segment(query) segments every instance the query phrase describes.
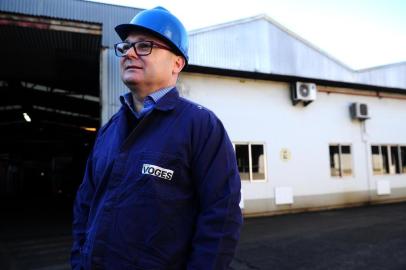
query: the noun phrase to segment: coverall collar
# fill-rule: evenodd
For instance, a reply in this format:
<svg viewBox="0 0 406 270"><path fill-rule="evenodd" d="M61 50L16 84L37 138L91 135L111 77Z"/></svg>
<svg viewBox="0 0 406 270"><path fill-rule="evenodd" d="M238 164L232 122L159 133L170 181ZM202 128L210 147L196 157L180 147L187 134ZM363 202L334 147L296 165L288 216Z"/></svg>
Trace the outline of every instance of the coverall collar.
<svg viewBox="0 0 406 270"><path fill-rule="evenodd" d="M174 109L179 99L179 93L175 86L171 91L170 91L157 102L154 109L162 111L169 111Z"/></svg>

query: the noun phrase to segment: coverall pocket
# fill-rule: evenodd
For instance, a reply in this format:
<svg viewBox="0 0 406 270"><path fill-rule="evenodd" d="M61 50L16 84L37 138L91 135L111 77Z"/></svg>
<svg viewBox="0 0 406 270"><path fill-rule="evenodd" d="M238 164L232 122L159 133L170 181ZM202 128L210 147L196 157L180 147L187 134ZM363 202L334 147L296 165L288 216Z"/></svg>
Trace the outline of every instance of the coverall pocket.
<svg viewBox="0 0 406 270"><path fill-rule="evenodd" d="M181 163L179 158L169 154L156 152L143 152L137 168L141 173L140 178L145 181L145 185L141 191L142 193L147 194L159 199L168 200L177 200L184 197L185 182L184 173L182 169Z"/></svg>

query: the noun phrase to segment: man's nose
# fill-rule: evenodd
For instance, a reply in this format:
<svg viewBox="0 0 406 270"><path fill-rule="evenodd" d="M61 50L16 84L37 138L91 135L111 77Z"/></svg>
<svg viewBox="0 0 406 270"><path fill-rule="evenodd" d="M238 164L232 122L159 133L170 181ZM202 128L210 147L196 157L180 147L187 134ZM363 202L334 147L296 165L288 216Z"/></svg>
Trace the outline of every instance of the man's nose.
<svg viewBox="0 0 406 270"><path fill-rule="evenodd" d="M132 46L128 51L126 55L126 57L133 58L138 58L140 57L136 54L135 50L136 49Z"/></svg>

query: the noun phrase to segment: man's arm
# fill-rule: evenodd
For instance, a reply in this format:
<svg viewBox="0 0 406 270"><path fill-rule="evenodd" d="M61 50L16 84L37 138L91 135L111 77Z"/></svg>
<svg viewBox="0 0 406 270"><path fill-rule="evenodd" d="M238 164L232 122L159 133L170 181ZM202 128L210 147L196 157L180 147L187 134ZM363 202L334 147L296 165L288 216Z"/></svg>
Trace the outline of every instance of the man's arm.
<svg viewBox="0 0 406 270"><path fill-rule="evenodd" d="M235 252L239 237L242 224L242 217L241 210L239 206L240 198L240 190L241 184L235 157L235 153L232 145L222 124L214 115L210 113L210 120L200 128L199 133L206 135L201 136L194 147L198 151L194 153L192 168L193 179L196 183L199 199L199 208L200 212L198 216L196 229L192 246L192 252L188 264L188 269L200 269L204 270L219 269L228 269Z"/></svg>
<svg viewBox="0 0 406 270"><path fill-rule="evenodd" d="M94 193L94 187L92 177L92 152L89 156L87 163L83 181L78 190L74 204L73 213L73 244L71 252L71 265L73 270L77 270L81 269L81 249L84 243L86 235L86 228L89 212L90 206Z"/></svg>

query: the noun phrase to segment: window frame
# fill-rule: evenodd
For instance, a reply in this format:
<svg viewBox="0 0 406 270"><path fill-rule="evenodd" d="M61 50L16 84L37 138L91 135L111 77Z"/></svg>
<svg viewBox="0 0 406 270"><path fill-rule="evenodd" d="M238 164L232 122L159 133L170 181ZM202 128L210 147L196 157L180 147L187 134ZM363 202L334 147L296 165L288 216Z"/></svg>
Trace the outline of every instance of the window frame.
<svg viewBox="0 0 406 270"><path fill-rule="evenodd" d="M353 148L353 147L352 143L329 143L328 152L329 150L329 161L330 177L342 179L345 178L353 178L355 177L354 168ZM351 162L350 161L351 170L351 174L349 175L344 175L343 171L342 160L342 148L343 146L348 147L350 148ZM339 175L332 175L331 168L331 158L330 147L332 147L333 146L337 146L338 148L339 160Z"/></svg>
<svg viewBox="0 0 406 270"><path fill-rule="evenodd" d="M401 171L400 174L406 174L406 149L406 145L399 145L399 153L400 171ZM402 148L404 148L404 154L405 152L404 158L405 160L402 160ZM403 166L404 164L405 166Z"/></svg>
<svg viewBox="0 0 406 270"><path fill-rule="evenodd" d="M236 152L236 145L248 145L248 150L249 170L249 179L245 179L241 178L241 181L253 183L263 182L267 182L268 178L267 167L267 158L266 143L264 142L251 141L247 142L241 141L236 141L232 142L235 154ZM263 149L264 161L264 179L253 179L253 174L252 153L252 145L262 145ZM236 158L237 160L237 155Z"/></svg>
<svg viewBox="0 0 406 270"><path fill-rule="evenodd" d="M384 168L382 154L381 145L373 144L371 144L370 147L370 154L372 165L371 163L372 170L372 174L375 175L385 175L384 172ZM377 147L378 149L378 151L380 170L375 170L378 172L375 172L373 156L374 156L372 149L373 147Z"/></svg>
<svg viewBox="0 0 406 270"><path fill-rule="evenodd" d="M405 161L402 160L402 157L401 153L402 147L406 147L406 145L400 144L393 144L390 143L386 144L370 144L371 158L372 166L372 175L383 175L381 176L390 175L399 175L406 174L406 170L405 169L404 171L402 166ZM378 147L380 160L382 164L379 172L375 173L373 165L373 160L372 147ZM384 171L384 162L382 152L382 150L384 147L387 154L388 164L387 172ZM391 151L393 147L395 147L397 151L397 164L393 163L392 156L392 151ZM394 171L394 173L391 173L391 166L395 166ZM399 172L397 172L397 171L397 166L399 170Z"/></svg>

